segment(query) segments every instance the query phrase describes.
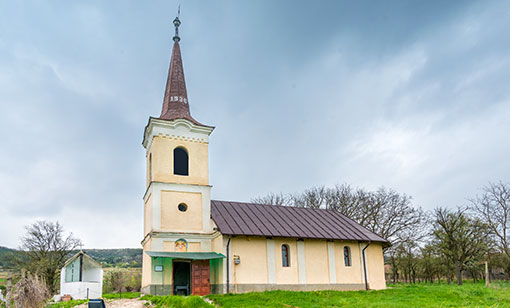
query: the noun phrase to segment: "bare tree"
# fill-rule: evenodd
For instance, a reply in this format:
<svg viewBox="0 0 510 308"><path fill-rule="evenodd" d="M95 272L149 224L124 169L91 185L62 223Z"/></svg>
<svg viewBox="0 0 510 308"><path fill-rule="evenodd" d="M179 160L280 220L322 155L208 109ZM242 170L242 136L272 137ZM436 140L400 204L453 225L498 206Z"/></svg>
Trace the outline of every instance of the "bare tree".
<svg viewBox="0 0 510 308"><path fill-rule="evenodd" d="M38 221L35 223L25 227L27 233L22 239L22 249L25 255L25 262L23 266L43 279L52 295L57 289L58 275L59 271L64 264L70 251L75 249L82 243L71 234L65 237L62 225L58 222Z"/></svg>
<svg viewBox="0 0 510 308"><path fill-rule="evenodd" d="M435 245L444 257L454 266L458 284L462 285L462 272L473 262L480 262L486 253L488 248L487 244L488 232L488 227L477 218L471 218L466 214L466 210L461 208L454 211L444 208L437 208L434 213L433 235Z"/></svg>
<svg viewBox="0 0 510 308"><path fill-rule="evenodd" d="M497 249L507 257L506 268L507 276L510 272L510 184L506 184L502 182L490 183L482 189L482 193L475 198L470 200L471 204L470 209L481 219L486 222L494 238Z"/></svg>
<svg viewBox="0 0 510 308"><path fill-rule="evenodd" d="M259 204L272 205L290 205L290 198L282 193L270 193L264 196L255 198L251 200L251 202Z"/></svg>
<svg viewBox="0 0 510 308"><path fill-rule="evenodd" d="M361 224L370 230L386 239L390 240L393 244L397 244L405 239L410 239L414 235L422 235L421 229L424 216L423 211L418 207L413 207L411 201L411 197L383 187L371 194L371 200L370 205L367 209Z"/></svg>
<svg viewBox="0 0 510 308"><path fill-rule="evenodd" d="M309 189L306 189L303 193L297 194L292 195L291 198L293 205L297 207L312 208L324 208L327 198L328 190L323 186L317 186Z"/></svg>

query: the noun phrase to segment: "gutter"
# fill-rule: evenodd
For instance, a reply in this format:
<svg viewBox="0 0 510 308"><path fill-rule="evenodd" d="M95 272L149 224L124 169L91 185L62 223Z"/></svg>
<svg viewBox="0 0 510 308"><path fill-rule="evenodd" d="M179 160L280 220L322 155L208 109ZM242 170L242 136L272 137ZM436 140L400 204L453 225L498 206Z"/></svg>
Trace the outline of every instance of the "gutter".
<svg viewBox="0 0 510 308"><path fill-rule="evenodd" d="M363 263L364 272L365 286L366 290L369 290L369 287L367 277L367 269L366 258L365 251L369 246L371 243L371 241L369 241L367 245L362 249L362 253Z"/></svg>
<svg viewBox="0 0 510 308"><path fill-rule="evenodd" d="M226 275L227 275L226 280L226 291L227 295L230 291L229 288L230 281L229 277L230 273L229 274L230 262L230 248L231 236L229 236L229 237L226 248L226 253L227 257Z"/></svg>

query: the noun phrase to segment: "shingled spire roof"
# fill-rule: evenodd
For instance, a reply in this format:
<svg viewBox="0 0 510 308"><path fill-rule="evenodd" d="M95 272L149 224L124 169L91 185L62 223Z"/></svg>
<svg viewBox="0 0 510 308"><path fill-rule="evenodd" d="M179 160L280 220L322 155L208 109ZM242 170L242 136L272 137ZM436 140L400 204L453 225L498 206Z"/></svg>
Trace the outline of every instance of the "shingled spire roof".
<svg viewBox="0 0 510 308"><path fill-rule="evenodd" d="M186 119L198 125L205 126L197 121L192 117L190 112L183 67L179 43L180 39L178 29L181 23L177 16L173 22L175 27L175 35L173 38L174 42L170 65L166 87L164 98L162 111L160 117L162 119L170 120L181 119Z"/></svg>

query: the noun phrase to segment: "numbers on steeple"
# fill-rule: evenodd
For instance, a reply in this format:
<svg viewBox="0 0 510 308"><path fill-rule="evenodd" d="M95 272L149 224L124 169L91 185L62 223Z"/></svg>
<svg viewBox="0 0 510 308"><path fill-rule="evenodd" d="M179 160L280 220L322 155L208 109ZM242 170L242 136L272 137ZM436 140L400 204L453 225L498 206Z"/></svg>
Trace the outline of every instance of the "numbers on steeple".
<svg viewBox="0 0 510 308"><path fill-rule="evenodd" d="M173 102L184 102L186 105L188 102L187 98L181 97L183 96L170 96L170 101Z"/></svg>

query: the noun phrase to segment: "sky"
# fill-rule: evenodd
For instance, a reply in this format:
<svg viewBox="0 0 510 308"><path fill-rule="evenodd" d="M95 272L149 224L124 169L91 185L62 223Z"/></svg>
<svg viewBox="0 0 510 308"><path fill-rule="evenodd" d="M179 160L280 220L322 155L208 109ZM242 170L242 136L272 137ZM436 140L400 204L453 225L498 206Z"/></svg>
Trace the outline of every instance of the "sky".
<svg viewBox="0 0 510 308"><path fill-rule="evenodd" d="M464 205L490 182L510 182L510 1L181 1L181 48L191 111L196 120L216 127L210 139L209 151L210 179L213 199L244 201L272 192L295 193L316 185L331 186L344 183L373 190L383 186L412 196L414 205L430 210L438 206L449 207ZM18 248L26 226L38 220L58 221L84 243L84 248L106 248L141 247L143 228L143 196L145 189L145 152L141 142L149 116L160 116L168 69L178 1L39 1L0 1L0 246Z"/></svg>

